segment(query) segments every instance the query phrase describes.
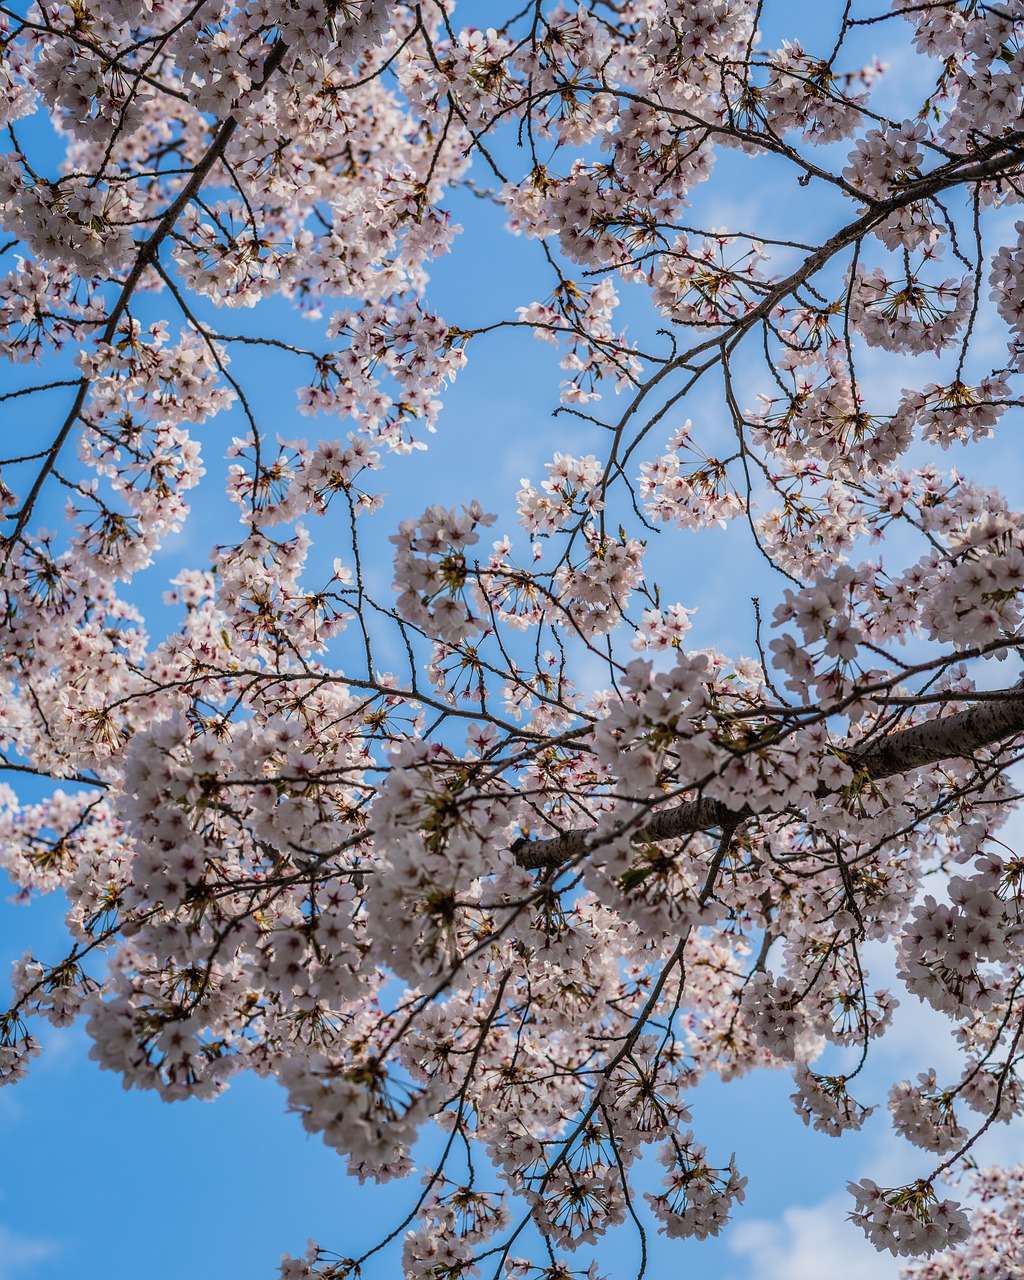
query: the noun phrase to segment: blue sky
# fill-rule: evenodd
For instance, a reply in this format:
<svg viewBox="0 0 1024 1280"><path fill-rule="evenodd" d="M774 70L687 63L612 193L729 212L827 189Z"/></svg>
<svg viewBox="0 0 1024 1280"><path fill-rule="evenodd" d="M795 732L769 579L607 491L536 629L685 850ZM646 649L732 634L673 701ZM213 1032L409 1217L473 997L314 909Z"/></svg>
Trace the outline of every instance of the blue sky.
<svg viewBox="0 0 1024 1280"><path fill-rule="evenodd" d="M360 1188L345 1176L342 1162L284 1111L284 1092L271 1082L242 1077L217 1103L162 1104L154 1095L123 1091L119 1080L90 1063L83 1029L37 1030L47 1047L26 1081L0 1097L0 1280L136 1280L262 1280L273 1275L281 1251L301 1252L307 1235L347 1251L372 1242L398 1223L412 1187ZM883 1096L889 1082L951 1060L946 1031L922 1007L906 1000L890 1036L878 1048L857 1097L884 1104L861 1134L836 1142L803 1128L791 1110L789 1077L761 1072L727 1087L712 1081L699 1088L692 1102L697 1133L723 1161L732 1151L749 1181L746 1204L721 1242L678 1243L651 1236L651 1276L671 1275L688 1267L707 1280L891 1280L898 1272L846 1223L845 1180L866 1175L891 1184L927 1171L927 1162L889 1134ZM368 531L381 583L391 580L387 536L400 518L418 513L427 501L452 504L479 497L502 517L497 528L514 532L512 502L520 475L538 481L553 451L597 451L597 435L569 418L550 419L561 375L551 348L519 335L483 339L470 350L469 365L447 397L439 433L427 453L393 459L372 479L390 496ZM536 246L502 235L500 215L464 194L452 202L469 233L436 272L431 302L446 318L465 324L483 322L550 293L551 281L537 263ZM691 640L731 650L735 636L749 637L749 596L774 591L739 523L689 546L670 535L650 550L668 600L700 605ZM219 450L243 426L236 415L215 420L202 431L209 475L192 523L160 553L136 594L155 622L172 623L158 597L181 567L202 567L233 514L216 487ZM750 186L749 171L728 155L693 213L712 225L785 227L793 216L770 185ZM253 390L262 426L286 436L329 437L335 424L301 419L294 411L293 383L243 353L232 369ZM52 898L23 907L0 901L0 933L5 954L57 958L62 941L60 902ZM989 470L1020 496L1020 462L1013 451L982 447L972 468ZM636 1243L626 1230L597 1251L603 1268L617 1280L635 1267ZM228 322L289 333L306 323L272 303ZM1012 1159L1021 1137L999 1128L987 1140L991 1156ZM649 312L627 296L622 310L637 336L654 327ZM828 204L818 204L801 234L810 240L833 224ZM687 412L714 421L721 408L709 394L697 397ZM878 102L909 88L901 63L880 90ZM393 1251L366 1272L371 1279L399 1274ZM805 5L767 6L779 23L798 12L806 32ZM44 433L50 421L41 408L32 428ZM324 564L335 555L328 536L322 540ZM487 13L482 2L462 12Z"/></svg>

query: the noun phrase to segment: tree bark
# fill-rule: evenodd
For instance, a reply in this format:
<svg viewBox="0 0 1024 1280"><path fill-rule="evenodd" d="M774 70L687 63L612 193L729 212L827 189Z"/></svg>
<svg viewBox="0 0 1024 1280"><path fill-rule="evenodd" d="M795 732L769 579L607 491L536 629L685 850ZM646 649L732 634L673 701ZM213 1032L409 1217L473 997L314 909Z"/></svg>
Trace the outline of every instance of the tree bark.
<svg viewBox="0 0 1024 1280"><path fill-rule="evenodd" d="M982 748L1009 741L1024 732L1024 688L1018 686L983 696L984 700L967 709L892 733L879 742L842 753L853 770L875 781L948 759L969 757ZM717 828L733 827L755 815L748 805L732 808L723 802L699 796L663 810L635 829L631 838L635 841L658 841ZM554 868L587 854L594 835L593 829L575 829L553 837L533 841L522 839L512 846L519 864L530 869ZM832 794L831 789L819 784L818 798Z"/></svg>

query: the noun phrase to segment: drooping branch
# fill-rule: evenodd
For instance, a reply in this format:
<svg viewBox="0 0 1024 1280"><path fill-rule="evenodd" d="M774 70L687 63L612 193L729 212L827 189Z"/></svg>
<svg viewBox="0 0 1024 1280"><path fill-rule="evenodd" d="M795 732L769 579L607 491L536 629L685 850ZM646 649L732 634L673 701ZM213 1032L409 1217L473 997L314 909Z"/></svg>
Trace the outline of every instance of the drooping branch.
<svg viewBox="0 0 1024 1280"><path fill-rule="evenodd" d="M989 694L969 709L891 733L878 743L840 753L855 772L872 780L879 780L948 759L969 758L979 749L1010 741L1024 732L1024 690L1020 685ZM748 804L735 809L719 800L699 796L661 811L633 831L634 841L660 841L698 832L733 826L755 815ZM533 841L521 840L513 847L519 864L530 869L554 868L586 855L595 836L593 829L573 829L555 837ZM818 798L832 794L832 789L819 784Z"/></svg>

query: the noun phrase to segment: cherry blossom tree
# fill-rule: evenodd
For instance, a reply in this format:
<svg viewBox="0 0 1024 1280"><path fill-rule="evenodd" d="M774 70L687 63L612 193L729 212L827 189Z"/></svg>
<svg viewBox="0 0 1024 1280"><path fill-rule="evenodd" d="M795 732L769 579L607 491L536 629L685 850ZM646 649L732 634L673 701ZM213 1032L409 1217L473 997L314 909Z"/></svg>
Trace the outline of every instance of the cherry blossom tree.
<svg viewBox="0 0 1024 1280"><path fill-rule="evenodd" d="M12 366L5 451L0 745L5 773L44 791L1 789L0 860L24 901L58 890L67 901L67 953L16 960L10 1008L0 1017L0 1082L17 1082L38 1050L31 1020L85 1021L98 1065L168 1100L214 1097L245 1069L280 1080L292 1109L363 1179L409 1178L409 1215L397 1231L407 1277L592 1275L574 1252L619 1224L703 1239L722 1230L746 1181L689 1109L698 1080L772 1065L792 1072L797 1115L831 1136L859 1128L877 1100L856 1098L863 1063L899 1000L925 1001L955 1029L963 1070L892 1083L892 1126L920 1150L920 1178L904 1186L852 1183L851 1214L878 1248L916 1257L915 1280L986 1279L1010 1235L1020 1255L1021 1171L979 1175L976 1229L948 1186L984 1132L1024 1112L1024 858L1011 844L1024 700L1012 659L1023 645L1024 517L999 490L964 474L983 442L1015 422L1024 357L1024 81L1024 0L848 0L823 17L775 0L600 0L459 8L438 0L76 0L0 9L2 101L0 347ZM466 493L464 506L396 509L375 474L444 435L443 392L482 344L506 343L510 385L527 339L545 342L565 378L544 465L513 494ZM455 202L499 221L537 257L548 291L499 314L467 279L461 315L435 311L429 272L435 259L473 262L474 220L453 221ZM688 645L705 546L730 524L757 549L764 587L714 649ZM172 627L142 616L158 550L226 490L238 519L217 524L213 554L167 583ZM238 369L251 353L287 369L313 434L269 418ZM364 1263L340 1238L283 1263L285 1279L354 1277ZM713 202L736 181L772 192L763 227L718 227ZM895 990L875 989L864 961L869 941L895 956ZM418 1169L413 1144L428 1124L443 1135L436 1165ZM897 57L905 101L897 115L878 96ZM635 1175L647 1151L664 1169L659 1190L642 1192ZM650 568L668 549L680 571L660 588ZM488 510L514 500L519 525Z"/></svg>

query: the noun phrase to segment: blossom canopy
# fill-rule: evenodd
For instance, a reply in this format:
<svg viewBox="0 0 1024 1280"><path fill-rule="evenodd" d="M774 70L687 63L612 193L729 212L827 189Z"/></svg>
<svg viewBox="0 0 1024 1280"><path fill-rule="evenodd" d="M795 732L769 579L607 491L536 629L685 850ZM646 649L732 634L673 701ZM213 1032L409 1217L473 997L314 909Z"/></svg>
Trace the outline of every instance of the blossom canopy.
<svg viewBox="0 0 1024 1280"><path fill-rule="evenodd" d="M21 900L62 893L69 941L62 959L17 958L9 1007L0 1017L0 1084L22 1078L39 1048L32 1019L85 1024L99 1066L169 1101L216 1097L243 1070L277 1079L293 1109L361 1181L411 1178L400 1249L407 1278L593 1276L589 1249L612 1227L702 1239L719 1233L743 1197L747 1178L701 1123L698 1081L772 1066L790 1071L799 1118L831 1137L859 1128L880 1104L921 1167L906 1185L851 1182L850 1216L916 1280L986 1280L1001 1249L1020 1249L1021 1170L976 1173L974 1218L949 1190L983 1133L1024 1113L1024 857L1011 846L1024 692L1013 658L1024 648L1024 516L990 475L1021 408L1024 320L1024 0L852 0L824 15L778 0L628 0L502 7L445 0L77 0L0 9L0 112L11 146L0 159L0 351L9 363L1 502L0 765L0 862ZM451 506L417 477L424 449L446 449L444 398L477 352L502 351L490 411L538 365L534 338L551 358L554 418L524 422L515 442L476 408L491 467ZM924 1001L955 1031L961 1067L893 1081L886 1099L858 1098L864 1063L900 1001ZM284 1279L355 1277L368 1259L342 1238L283 1261ZM482 270L498 227L524 271L506 289ZM741 598L730 565L757 572L757 598ZM292 418L265 394L271 382L295 388ZM415 1144L429 1125L441 1140L426 1170ZM894 978L872 981L868 958L888 953ZM700 629L711 600L723 627L714 644ZM737 189L763 193L746 226ZM190 566L163 580L169 548ZM507 483L512 448L528 475Z"/></svg>

